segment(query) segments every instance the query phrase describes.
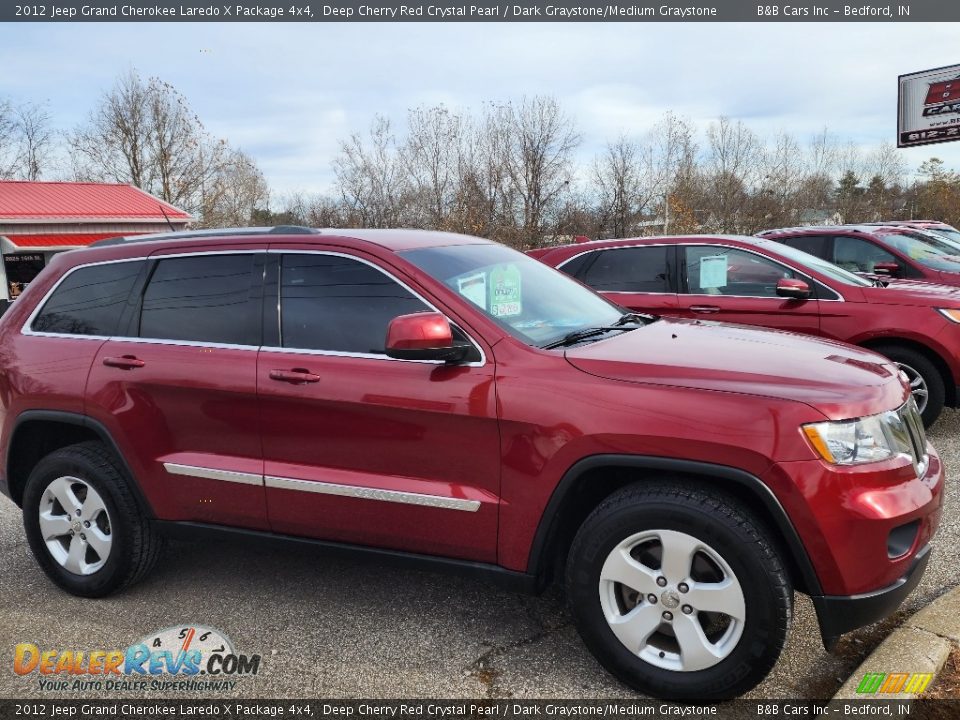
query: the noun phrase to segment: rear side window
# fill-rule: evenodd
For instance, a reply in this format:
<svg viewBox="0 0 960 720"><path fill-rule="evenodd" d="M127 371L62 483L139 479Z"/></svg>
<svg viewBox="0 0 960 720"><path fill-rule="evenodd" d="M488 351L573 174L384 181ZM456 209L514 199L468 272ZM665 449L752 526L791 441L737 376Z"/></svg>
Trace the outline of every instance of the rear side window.
<svg viewBox="0 0 960 720"><path fill-rule="evenodd" d="M133 261L102 264L78 269L68 275L57 287L32 324L32 331L40 332L109 337L116 333L123 312L134 284L143 266L143 261Z"/></svg>
<svg viewBox="0 0 960 720"><path fill-rule="evenodd" d="M811 254L822 259L827 259L827 236L806 235L781 239L778 241L795 249Z"/></svg>
<svg viewBox="0 0 960 720"><path fill-rule="evenodd" d="M584 253L562 264L557 268L566 274L579 279L582 278L582 271L585 265L594 259L594 253Z"/></svg>
<svg viewBox="0 0 960 720"><path fill-rule="evenodd" d="M243 345L259 345L253 330L257 316L251 295L251 287L255 254L214 254L159 260L143 295L139 337L147 338Z"/></svg>
<svg viewBox="0 0 960 720"><path fill-rule="evenodd" d="M400 315L432 310L426 304L383 272L357 260L331 255L291 255L283 256L281 271L281 335L283 347L367 354L384 352L387 326L392 319Z"/></svg>
<svg viewBox="0 0 960 720"><path fill-rule="evenodd" d="M584 283L599 291L616 292L651 292L662 293L671 292L669 260L672 256L672 247L664 246L610 249L600 251L592 264L582 274L581 278Z"/></svg>

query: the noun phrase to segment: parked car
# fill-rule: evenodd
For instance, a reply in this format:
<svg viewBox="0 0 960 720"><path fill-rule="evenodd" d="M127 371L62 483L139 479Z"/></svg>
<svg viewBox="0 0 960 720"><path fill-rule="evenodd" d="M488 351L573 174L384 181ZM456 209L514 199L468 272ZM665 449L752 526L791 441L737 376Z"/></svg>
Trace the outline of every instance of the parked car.
<svg viewBox="0 0 960 720"><path fill-rule="evenodd" d="M0 488L22 508L29 548L51 581L72 594L96 598L122 589L148 573L166 536L314 542L318 547L465 573L527 591L540 591L554 575L563 576L573 618L587 646L610 672L638 691L671 698L722 698L743 693L767 675L785 644L796 589L811 595L827 647L842 633L891 614L922 577L941 512L945 470L925 436L916 404L897 367L875 352L801 335L629 313L554 269L501 245L472 237L415 231L324 231L280 228L175 234L108 241L55 257L0 321Z"/></svg>
<svg viewBox="0 0 960 720"><path fill-rule="evenodd" d="M866 223L867 226L890 226L911 228L916 229L933 232L946 238L956 243L960 243L960 230L946 223L930 220L911 220L907 221L890 221Z"/></svg>
<svg viewBox="0 0 960 720"><path fill-rule="evenodd" d="M789 245L769 239L729 236L690 236L601 241L532 251L533 255L595 289L623 307L642 312L762 326L827 337L874 350L893 360L906 374L926 426L936 421L944 406L956 407L960 399L957 388L960 374L960 289L926 283L894 283L872 282Z"/></svg>
<svg viewBox="0 0 960 720"><path fill-rule="evenodd" d="M960 287L960 243L936 232L901 226L861 226L804 227L764 231L758 236L777 241L829 261L852 272L942 284Z"/></svg>

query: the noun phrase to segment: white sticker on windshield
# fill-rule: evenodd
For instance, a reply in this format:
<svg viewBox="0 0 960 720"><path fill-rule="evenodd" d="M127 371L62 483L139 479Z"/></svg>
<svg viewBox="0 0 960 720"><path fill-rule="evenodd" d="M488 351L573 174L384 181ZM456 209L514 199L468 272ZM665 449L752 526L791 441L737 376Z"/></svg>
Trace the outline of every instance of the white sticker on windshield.
<svg viewBox="0 0 960 720"><path fill-rule="evenodd" d="M728 272L728 264L726 255L717 255L715 256L705 256L700 259L700 279L699 284L701 289L718 288L726 286L728 282L727 278Z"/></svg>
<svg viewBox="0 0 960 720"><path fill-rule="evenodd" d="M464 297L482 309L486 309L487 289L485 272L458 278L458 292Z"/></svg>

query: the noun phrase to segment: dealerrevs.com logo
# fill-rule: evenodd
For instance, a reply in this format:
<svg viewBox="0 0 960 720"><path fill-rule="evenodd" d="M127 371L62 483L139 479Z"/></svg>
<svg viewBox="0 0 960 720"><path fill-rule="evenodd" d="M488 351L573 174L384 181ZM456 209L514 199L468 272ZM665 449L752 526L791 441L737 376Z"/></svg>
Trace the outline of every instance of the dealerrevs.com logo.
<svg viewBox="0 0 960 720"><path fill-rule="evenodd" d="M233 690L241 678L259 674L261 655L248 655L237 653L231 641L218 630L198 625L187 625L167 628L152 634L123 649L43 649L33 643L21 643L15 646L13 669L18 676L37 676L39 689L47 691L200 691L204 692Z"/></svg>

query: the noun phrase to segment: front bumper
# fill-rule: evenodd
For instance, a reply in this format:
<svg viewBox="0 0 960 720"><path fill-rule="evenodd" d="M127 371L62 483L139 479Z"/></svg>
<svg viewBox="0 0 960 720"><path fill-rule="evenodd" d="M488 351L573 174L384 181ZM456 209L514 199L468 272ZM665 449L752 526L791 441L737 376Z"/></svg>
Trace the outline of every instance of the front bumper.
<svg viewBox="0 0 960 720"><path fill-rule="evenodd" d="M916 553L909 571L890 586L872 592L848 596L834 596L824 595L812 597L819 623L823 644L828 651L832 649L840 635L855 629L875 622L891 615L919 583L924 573L931 554L930 545Z"/></svg>

